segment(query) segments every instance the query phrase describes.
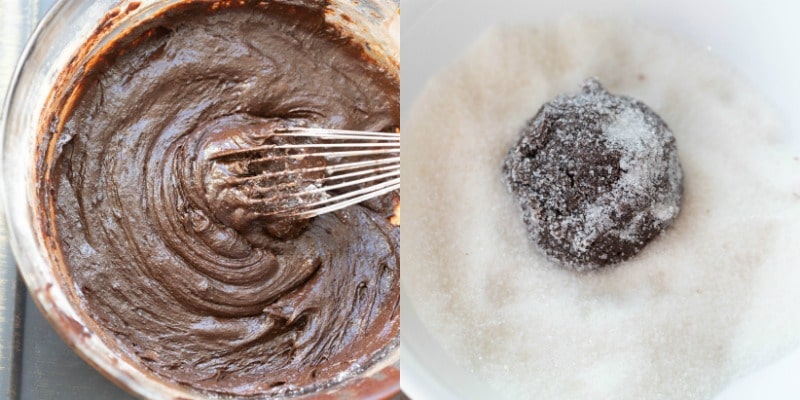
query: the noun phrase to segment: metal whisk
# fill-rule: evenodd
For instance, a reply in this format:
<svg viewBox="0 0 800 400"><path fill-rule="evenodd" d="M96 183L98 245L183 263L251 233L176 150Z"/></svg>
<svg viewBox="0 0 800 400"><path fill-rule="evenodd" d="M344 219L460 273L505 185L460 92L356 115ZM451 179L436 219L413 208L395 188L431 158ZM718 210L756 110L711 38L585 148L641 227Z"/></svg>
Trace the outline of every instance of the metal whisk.
<svg viewBox="0 0 800 400"><path fill-rule="evenodd" d="M271 179L269 187L257 187L252 189L258 193L251 202L264 216L291 217L305 219L331 212L398 190L400 186L400 134L319 128L288 127L276 130L270 137L279 139L277 143L240 149L232 149L216 153L214 159L243 159L249 169L254 165L262 165L255 177L262 180ZM254 175L242 179L252 183ZM262 167L270 162L271 168Z"/></svg>

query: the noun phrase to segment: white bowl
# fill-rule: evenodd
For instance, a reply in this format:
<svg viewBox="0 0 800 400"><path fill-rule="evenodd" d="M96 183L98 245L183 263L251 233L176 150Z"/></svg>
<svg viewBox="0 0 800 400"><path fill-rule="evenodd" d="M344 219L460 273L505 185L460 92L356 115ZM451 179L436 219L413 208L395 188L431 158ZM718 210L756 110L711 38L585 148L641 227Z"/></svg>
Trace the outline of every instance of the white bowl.
<svg viewBox="0 0 800 400"><path fill-rule="evenodd" d="M64 272L50 255L51 247L42 230L41 217L38 212L38 181L33 168L39 152L38 140L43 124L50 112L46 107L51 99L51 89L73 77L65 72L70 64L84 65L96 51L118 34L170 6L186 0L59 0L52 6L31 37L20 59L7 95L0 126L0 146L2 150L2 194L9 230L11 246L21 274L34 301L63 340L91 365L121 387L141 398L164 399L186 399L233 398L231 396L202 391L160 378L118 349L118 344L102 339L101 327L87 315L70 294L73 289L61 278ZM399 66L398 54L399 14L398 3L394 0L331 0L328 17L346 36L370 45L364 50L394 73L394 66ZM397 351L392 351L382 360L358 376L336 385L301 397L327 399L383 399L398 392Z"/></svg>
<svg viewBox="0 0 800 400"><path fill-rule="evenodd" d="M796 16L800 14L800 2L761 2L713 0L700 2L687 0L659 1L608 0L602 1L563 0L551 1L507 0L484 1L478 0L403 0L404 9L402 43L403 63L402 96L403 124L409 110L429 78L443 67L455 61L488 26L506 22L546 22L567 14L632 17L642 24L657 26L709 49L734 67L770 100L786 122L793 135L792 146L800 152L800 54L796 40L800 37L800 26L796 22ZM401 388L415 400L489 399L497 397L471 373L461 368L436 344L419 319L407 294L403 292L401 296L402 318L401 353ZM782 359L735 382L717 396L717 400L764 398L773 399L800 399L800 382L796 379L800 366L800 348Z"/></svg>

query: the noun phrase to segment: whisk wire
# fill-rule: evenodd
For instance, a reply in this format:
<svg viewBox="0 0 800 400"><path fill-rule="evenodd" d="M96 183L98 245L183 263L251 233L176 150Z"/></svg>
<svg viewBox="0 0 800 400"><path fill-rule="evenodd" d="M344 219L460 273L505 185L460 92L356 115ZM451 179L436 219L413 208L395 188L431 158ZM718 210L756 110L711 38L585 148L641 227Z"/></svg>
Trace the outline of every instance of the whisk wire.
<svg viewBox="0 0 800 400"><path fill-rule="evenodd" d="M312 210L295 213L293 216L308 218L339 210L389 193L400 189L399 178L397 184L390 185L366 194L331 205Z"/></svg>
<svg viewBox="0 0 800 400"><path fill-rule="evenodd" d="M323 200L312 202L306 205L307 209L300 208L287 213L288 216L299 216L303 217L310 216L319 215L323 213L341 209L350 205L356 204L389 192L399 189L400 179L398 178L384 182L368 187L337 195ZM329 205L321 208L313 208L319 206L325 205ZM352 201L357 198L359 201Z"/></svg>
<svg viewBox="0 0 800 400"><path fill-rule="evenodd" d="M371 182L385 179L386 178L400 175L400 170L377 175L373 175L365 178L354 180L347 181L339 184L307 190L302 194L311 194L325 192L349 187Z"/></svg>
<svg viewBox="0 0 800 400"><path fill-rule="evenodd" d="M399 136L397 133L375 132L350 130L319 128L304 128L296 127L294 128L286 128L277 131L276 136L295 136L300 137L304 136L325 137L336 139L368 138L372 139L379 138L384 138L390 140L399 141Z"/></svg>
<svg viewBox="0 0 800 400"><path fill-rule="evenodd" d="M262 156L248 161L252 163L263 163L293 160L297 161L315 157L327 160L325 166L291 167L283 170L269 171L253 176L241 178L243 182L284 176L323 173L321 177L315 178L312 183L303 185L292 183L282 185L280 193L257 201L279 204L278 208L266 215L308 218L335 211L398 190L400 186L400 136L396 133L374 132L318 128L288 128L277 132L275 136L302 138L310 139L311 143L263 145L245 149L223 150L213 156L219 158L258 154ZM278 155L263 156L264 152L274 150L298 152Z"/></svg>

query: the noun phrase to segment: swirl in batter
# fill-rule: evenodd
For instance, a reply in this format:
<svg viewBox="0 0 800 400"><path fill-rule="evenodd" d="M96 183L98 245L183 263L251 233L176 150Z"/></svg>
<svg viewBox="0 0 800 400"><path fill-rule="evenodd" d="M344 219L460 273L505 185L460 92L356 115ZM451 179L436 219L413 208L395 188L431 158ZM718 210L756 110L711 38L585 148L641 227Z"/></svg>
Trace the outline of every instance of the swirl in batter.
<svg viewBox="0 0 800 400"><path fill-rule="evenodd" d="M110 342L118 344L129 357L164 378L205 390L243 395L302 393L330 385L367 368L396 346L399 324L399 228L388 221L400 196L396 193L305 222L271 218L263 200L275 183L261 173L273 167L250 160L217 159L220 151L253 147L278 140L271 136L276 128L292 125L393 132L399 124L399 84L396 77L365 57L361 49L325 22L322 8L274 1L221 6L198 2L176 6L142 24L104 51L81 76L61 106L70 108L62 120L55 116L44 136L39 170L42 211L51 220L46 223L76 297Z"/></svg>

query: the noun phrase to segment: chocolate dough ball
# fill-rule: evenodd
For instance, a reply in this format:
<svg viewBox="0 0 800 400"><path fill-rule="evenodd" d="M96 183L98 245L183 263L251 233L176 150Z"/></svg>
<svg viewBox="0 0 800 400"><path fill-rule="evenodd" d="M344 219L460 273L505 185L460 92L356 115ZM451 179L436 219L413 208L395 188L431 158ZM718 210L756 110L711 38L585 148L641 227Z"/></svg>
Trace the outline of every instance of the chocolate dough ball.
<svg viewBox="0 0 800 400"><path fill-rule="evenodd" d="M599 268L625 260L635 255L649 242L670 225L679 213L682 190L682 173L678 160L674 136L662 119L643 103L629 97L609 94L594 78L583 83L581 92L574 96L562 95L543 105L536 115L522 129L518 140L506 157L503 169L507 185L517 200L530 237L544 254L563 265L580 270Z"/></svg>

